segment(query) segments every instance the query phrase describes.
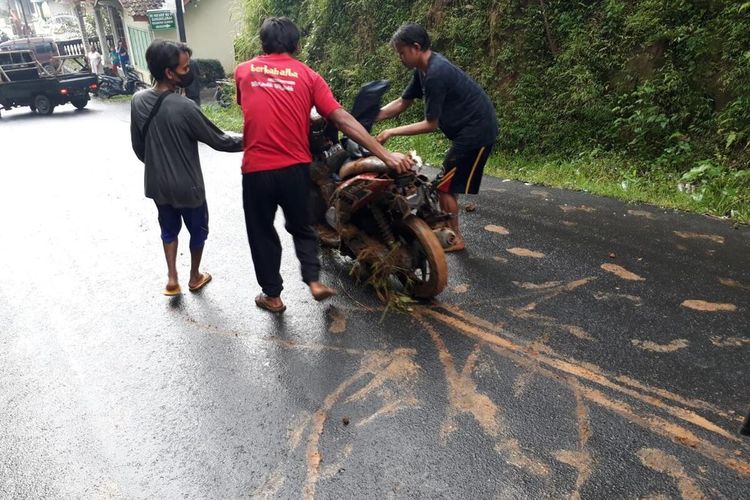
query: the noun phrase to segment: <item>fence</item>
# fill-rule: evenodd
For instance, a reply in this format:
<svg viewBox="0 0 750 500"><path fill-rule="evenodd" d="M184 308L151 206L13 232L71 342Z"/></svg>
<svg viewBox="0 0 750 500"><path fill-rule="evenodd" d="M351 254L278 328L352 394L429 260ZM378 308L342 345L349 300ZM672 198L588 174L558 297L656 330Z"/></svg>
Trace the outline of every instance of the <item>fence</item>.
<svg viewBox="0 0 750 500"><path fill-rule="evenodd" d="M83 39L76 39L56 42L60 53L60 55L70 56L71 55L85 55L85 48L83 44ZM100 54L104 53L97 37L93 37L88 39L90 45L94 47ZM114 47L113 37L109 34L106 38L108 47L106 52L110 51L109 47Z"/></svg>

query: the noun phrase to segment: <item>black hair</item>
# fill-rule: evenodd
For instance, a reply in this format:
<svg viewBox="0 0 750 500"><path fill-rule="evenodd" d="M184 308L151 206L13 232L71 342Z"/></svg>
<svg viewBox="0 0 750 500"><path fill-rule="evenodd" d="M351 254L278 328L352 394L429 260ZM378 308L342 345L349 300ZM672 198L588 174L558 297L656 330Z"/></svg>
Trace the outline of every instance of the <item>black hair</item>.
<svg viewBox="0 0 750 500"><path fill-rule="evenodd" d="M430 50L431 43L429 35L423 27L415 23L406 23L401 26L393 35L391 39L391 44L394 46L411 46L418 43L422 51Z"/></svg>
<svg viewBox="0 0 750 500"><path fill-rule="evenodd" d="M158 81L162 81L166 79L166 69L170 69L174 72L179 65L181 53L185 53L192 57L192 51L186 44L178 42L163 40L155 40L150 45L147 50L145 55L148 68L154 80Z"/></svg>
<svg viewBox="0 0 750 500"><path fill-rule="evenodd" d="M300 37L300 33L296 25L287 17L268 17L263 22L260 29L260 38L263 51L267 54L282 53L293 53L297 51Z"/></svg>

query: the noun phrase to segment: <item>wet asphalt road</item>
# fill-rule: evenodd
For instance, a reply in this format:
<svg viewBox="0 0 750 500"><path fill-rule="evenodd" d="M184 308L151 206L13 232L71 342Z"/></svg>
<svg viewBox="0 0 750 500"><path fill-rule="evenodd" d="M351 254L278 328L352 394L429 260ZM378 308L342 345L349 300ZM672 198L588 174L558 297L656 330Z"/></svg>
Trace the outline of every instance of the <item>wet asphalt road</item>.
<svg viewBox="0 0 750 500"><path fill-rule="evenodd" d="M154 205L142 194L142 168L130 150L128 104L93 103L87 112L62 107L51 117L32 116L24 110L4 112L0 125L0 212L3 216L0 293L0 497L9 498L726 498L750 498L750 441L736 433L750 404L750 265L750 230L717 220L631 205L583 194L486 178L476 212L462 215L470 251L449 257L450 285L435 303L415 307L411 314L384 313L371 292L351 281L346 263L325 252L323 277L343 292L326 305L315 304L300 281L288 234L283 233L287 312L279 318L254 308L256 286L244 231L238 156L201 149L212 225L203 265L215 278L202 293L168 299L160 294L166 275ZM179 260L183 289L187 289L188 253L183 248Z"/></svg>

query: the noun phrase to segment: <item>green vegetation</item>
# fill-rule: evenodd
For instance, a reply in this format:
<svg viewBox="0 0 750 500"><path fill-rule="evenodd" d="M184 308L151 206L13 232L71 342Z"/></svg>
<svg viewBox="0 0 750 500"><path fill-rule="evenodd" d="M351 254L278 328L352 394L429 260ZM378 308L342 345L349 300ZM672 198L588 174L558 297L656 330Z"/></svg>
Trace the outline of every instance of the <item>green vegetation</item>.
<svg viewBox="0 0 750 500"><path fill-rule="evenodd" d="M223 108L216 104L204 104L201 109L205 115L220 128L223 130L238 132L242 132L243 128L243 116L240 108L235 104L228 108Z"/></svg>
<svg viewBox="0 0 750 500"><path fill-rule="evenodd" d="M490 170L501 175L552 185L580 188L607 195L719 215L729 215L748 222L750 180L747 171L750 160L750 2L731 0L674 0L553 2L549 0L477 0L473 2L434 0L365 2L361 0L244 0L246 28L237 41L238 52L244 59L259 52L258 28L265 15L288 15L298 23L304 35L299 56L323 75L346 106L363 82L384 78L394 82L388 98L396 97L410 77L388 45L389 37L403 21L423 23L433 35L434 47L469 73L491 94L502 126ZM393 143L401 147L417 149L434 163L445 146L435 135ZM422 110L416 109L400 121L417 118Z"/></svg>
<svg viewBox="0 0 750 500"><path fill-rule="evenodd" d="M720 216L729 215L739 222L750 223L750 191L747 187L750 169L732 171L709 161L705 162L683 175L667 172L649 171L636 161L630 160L624 155L591 151L574 158L541 154L506 153L501 151L493 153L488 162L486 172L499 177L521 180L551 187L586 190L595 194L619 198L626 201L650 203L658 206ZM450 143L438 133L423 136L394 138L387 145L393 149L404 151L416 151L427 163L439 166ZM203 106L203 112L222 129L241 132L243 123L241 109L235 105L228 109L211 104Z"/></svg>
<svg viewBox="0 0 750 500"><path fill-rule="evenodd" d="M195 59L199 66L201 85L205 87L210 85L217 80L224 79L226 75L222 65L217 59Z"/></svg>

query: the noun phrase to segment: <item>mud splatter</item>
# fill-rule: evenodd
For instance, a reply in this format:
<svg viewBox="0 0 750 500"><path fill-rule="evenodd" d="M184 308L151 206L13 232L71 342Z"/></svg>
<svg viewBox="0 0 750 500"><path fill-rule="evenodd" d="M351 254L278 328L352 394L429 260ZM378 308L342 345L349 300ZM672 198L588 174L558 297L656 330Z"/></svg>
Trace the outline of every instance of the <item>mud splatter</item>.
<svg viewBox="0 0 750 500"><path fill-rule="evenodd" d="M615 377L616 381L636 389L644 394L649 393L656 395L662 398L670 400L681 405L714 413L722 417L730 420L734 419L741 423L742 417L734 417L730 414L723 411L719 408L704 401L684 398L676 394L661 388L652 387L630 377L623 375Z"/></svg>
<svg viewBox="0 0 750 500"><path fill-rule="evenodd" d="M548 348L543 352L533 351L506 338L486 331L477 326L443 314L431 309L422 309L421 312L461 332L470 337L489 344L498 353L505 356L511 356L514 360L540 372L553 379L558 379L557 375L549 369L556 370L619 392L660 409L677 418L717 434L732 441L739 440L736 436L696 413L677 406L672 406L652 395L643 393L615 382L599 368L592 365L560 359L554 351ZM657 421L661 433L685 445L687 430L657 417L642 418L634 412L623 402L611 400L593 389L582 389L588 400L595 399L596 404L625 412L630 420L641 422L647 428ZM750 464L728 457L727 451L704 441L695 438L694 442L688 439L700 452L734 470L741 471L745 474L750 474Z"/></svg>
<svg viewBox="0 0 750 500"><path fill-rule="evenodd" d="M329 314L330 324L328 329L330 333L335 334L341 334L346 330L347 326L347 318L344 313L334 306L329 309Z"/></svg>
<svg viewBox="0 0 750 500"><path fill-rule="evenodd" d="M708 312L733 312L737 309L736 305L728 303L714 303L701 300L684 300L681 305L687 308L699 311Z"/></svg>
<svg viewBox="0 0 750 500"><path fill-rule="evenodd" d="M489 232L496 233L496 234L507 235L511 233L504 227L497 225L491 224L486 226L485 225L484 229Z"/></svg>
<svg viewBox="0 0 750 500"><path fill-rule="evenodd" d="M321 469L320 477L324 479L330 478L340 473L344 467L346 461L350 456L353 450L353 446L350 442L344 448L337 458L335 462L330 464L326 466Z"/></svg>
<svg viewBox="0 0 750 500"><path fill-rule="evenodd" d="M507 263L509 262L507 258L499 256L494 256L493 259L494 260L497 262L503 263Z"/></svg>
<svg viewBox="0 0 750 500"><path fill-rule="evenodd" d="M592 295L596 300L603 301L626 300L632 302L636 306L641 306L643 303L641 297L632 295L622 294L607 293L601 292L597 292Z"/></svg>
<svg viewBox="0 0 750 500"><path fill-rule="evenodd" d="M580 339L591 341L596 341L596 339L583 329L577 326L573 325L562 325L563 329L567 331L574 336Z"/></svg>
<svg viewBox="0 0 750 500"><path fill-rule="evenodd" d="M278 498L278 493L283 486L285 481L285 477L284 472L281 467L269 474L263 484L250 495L254 498L266 500L267 499Z"/></svg>
<svg viewBox="0 0 750 500"><path fill-rule="evenodd" d="M645 218L650 220L654 220L655 218L654 214L650 212L641 210L628 210L627 212L628 214L633 216Z"/></svg>
<svg viewBox="0 0 750 500"><path fill-rule="evenodd" d="M632 281L645 281L645 279L638 275L627 270L621 266L614 264L606 263L599 266L604 270L613 274L625 280Z"/></svg>
<svg viewBox="0 0 750 500"><path fill-rule="evenodd" d="M575 379L569 379L569 383L573 390L576 400L576 416L578 425L579 445L577 450L560 450L555 454L555 458L559 461L568 465L576 469L578 473L574 489L570 497L573 500L581 500L581 490L592 474L593 458L587 446L591 433L588 411L582 394Z"/></svg>
<svg viewBox="0 0 750 500"><path fill-rule="evenodd" d="M640 349L660 353L670 353L689 347L689 342L685 339L677 339L672 341L668 344L660 344L650 341L645 341L637 339L632 339L631 342L634 346Z"/></svg>
<svg viewBox="0 0 750 500"><path fill-rule="evenodd" d="M673 231L674 234L679 237L685 239L692 239L707 240L719 244L725 244L725 239L723 236L711 234L706 234L691 232Z"/></svg>
<svg viewBox="0 0 750 500"><path fill-rule="evenodd" d="M542 290L552 288L559 286L563 282L559 281L553 281L541 283L537 284L538 283L523 282L513 281L513 284L520 288L531 290Z"/></svg>
<svg viewBox="0 0 750 500"><path fill-rule="evenodd" d="M500 454L505 456L508 463L539 476L548 476L550 471L547 465L526 455L519 443L510 433L498 407L489 397L478 391L472 376L481 349L478 344L468 357L461 372L458 371L453 358L439 333L424 319L419 320L432 339L438 350L439 359L443 365L448 387L449 408L441 432L443 443L447 442L448 436L456 430L458 416L464 414L472 416L485 433L496 440L495 450Z"/></svg>
<svg viewBox="0 0 750 500"><path fill-rule="evenodd" d="M307 412L303 412L294 419L290 424L288 430L288 440L290 449L296 449L299 444L304 433L308 425L310 424L312 415Z"/></svg>
<svg viewBox="0 0 750 500"><path fill-rule="evenodd" d="M525 371L516 378L513 385L513 390L515 398L521 398L527 390L529 385L535 376L533 372L529 371Z"/></svg>
<svg viewBox="0 0 750 500"><path fill-rule="evenodd" d="M569 227L574 227L578 225L578 223L571 221L561 221L562 225Z"/></svg>
<svg viewBox="0 0 750 500"><path fill-rule="evenodd" d="M390 353L379 351L372 352L363 357L359 369L350 377L342 382L334 391L327 395L321 406L312 417L312 429L308 437L306 451L307 477L303 490L303 497L310 500L314 498L316 488L320 475L320 467L322 460L319 445L326 421L331 410L341 399L346 391L357 382L369 375L373 376L367 385L349 397L347 401L359 401L363 399L374 390L381 388L386 381L411 381L414 375L419 369L413 359L416 354L416 349L400 348Z"/></svg>
<svg viewBox="0 0 750 500"><path fill-rule="evenodd" d="M451 290L455 293L462 294L468 292L469 288L470 287L466 284L462 284L452 287Z"/></svg>
<svg viewBox="0 0 750 500"><path fill-rule="evenodd" d="M718 279L721 284L729 287L742 289L746 290L750 290L750 286L746 285L743 284L733 279L729 278L718 278Z"/></svg>
<svg viewBox="0 0 750 500"><path fill-rule="evenodd" d="M420 369L418 365L414 362L413 357L417 352L413 349L400 348L394 351L392 358L388 360L384 368L380 368L377 372L373 371L368 371L365 373L373 373L374 375L370 382L364 387L353 394L346 399L347 403L358 401L362 401L373 392L383 387L386 382L405 383L415 380L419 373Z"/></svg>
<svg viewBox="0 0 750 500"><path fill-rule="evenodd" d="M742 347L745 345L750 345L750 338L728 337L716 336L712 336L708 338L712 344L718 347Z"/></svg>
<svg viewBox="0 0 750 500"><path fill-rule="evenodd" d="M535 258L540 259L545 257L544 253L534 251L524 248L515 247L507 249L507 252L517 256Z"/></svg>
<svg viewBox="0 0 750 500"><path fill-rule="evenodd" d="M684 500L701 500L705 497L697 484L689 477L684 468L677 458L668 454L661 450L652 448L642 448L637 454L642 464L651 469L671 477L676 481L679 492Z"/></svg>
<svg viewBox="0 0 750 500"><path fill-rule="evenodd" d="M565 213L576 212L580 212L591 213L597 210L596 209L585 205L577 206L564 205L560 205L559 208Z"/></svg>
<svg viewBox="0 0 750 500"><path fill-rule="evenodd" d="M392 415L406 408L416 408L420 406L419 401L414 397L410 395L397 398L392 394L390 394L384 398L387 402L373 414L357 423L356 426L361 427L368 425L379 418Z"/></svg>
<svg viewBox="0 0 750 500"><path fill-rule="evenodd" d="M688 248L685 246L681 244L678 244L674 246L680 251L684 252L688 251Z"/></svg>

